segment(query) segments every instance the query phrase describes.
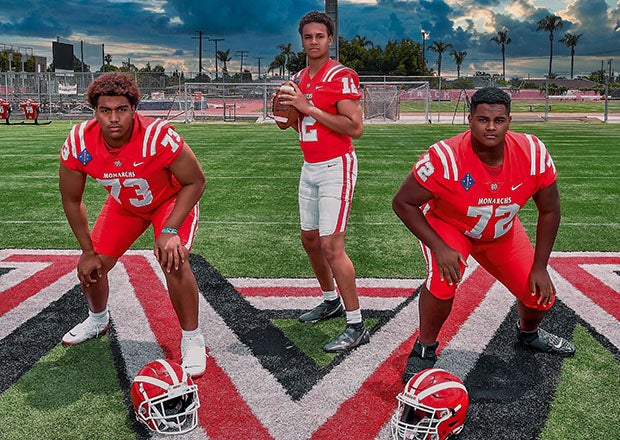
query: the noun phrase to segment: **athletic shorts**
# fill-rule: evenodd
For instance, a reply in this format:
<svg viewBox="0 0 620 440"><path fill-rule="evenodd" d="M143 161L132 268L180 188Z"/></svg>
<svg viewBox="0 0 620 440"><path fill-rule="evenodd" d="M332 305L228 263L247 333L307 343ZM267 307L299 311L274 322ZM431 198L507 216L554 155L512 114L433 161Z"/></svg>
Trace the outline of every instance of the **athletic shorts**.
<svg viewBox="0 0 620 440"><path fill-rule="evenodd" d="M319 230L319 236L325 236L332 235L336 233L345 232L357 177L357 159L355 151L327 161L314 163L304 162L301 171L298 194L301 231Z"/></svg>
<svg viewBox="0 0 620 440"><path fill-rule="evenodd" d="M149 225L153 225L155 241L158 237L176 203L176 197L167 200L154 210L147 214L137 214L124 208L109 195L96 221L91 234L91 238L96 253L115 258L122 256L130 247L145 231ZM197 202L179 229L179 237L183 246L190 251L197 231L199 215L199 206Z"/></svg>
<svg viewBox="0 0 620 440"><path fill-rule="evenodd" d="M539 297L530 295L529 277L534 258L534 249L519 219L515 218L511 232L492 242L482 242L468 237L431 213L427 213L426 218L430 225L447 244L461 253L466 259L470 255L485 269L500 282L518 299L529 308L541 310L548 310L552 305L556 297L546 306L537 304ZM435 297L445 300L453 298L457 289L457 285L448 285L447 281L441 281L433 253L428 248L420 242L427 265L427 276L425 284L427 288ZM465 267L461 265L461 273Z"/></svg>

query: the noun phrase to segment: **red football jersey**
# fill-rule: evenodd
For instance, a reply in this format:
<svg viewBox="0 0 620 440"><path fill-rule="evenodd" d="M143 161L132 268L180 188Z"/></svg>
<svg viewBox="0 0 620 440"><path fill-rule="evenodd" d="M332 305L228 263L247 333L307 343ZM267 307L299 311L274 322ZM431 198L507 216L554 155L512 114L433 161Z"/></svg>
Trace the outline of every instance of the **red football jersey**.
<svg viewBox="0 0 620 440"><path fill-rule="evenodd" d="M328 60L315 76L310 78L310 70L308 66L296 74L293 78L307 98L315 107L332 114L337 114L337 102L346 99L360 100L361 96L359 89L359 79L357 73L351 69L334 60ZM332 159L353 151L353 145L349 136L333 131L306 114L301 114L298 123L300 146L304 154L304 159L308 162L316 163Z"/></svg>
<svg viewBox="0 0 620 440"><path fill-rule="evenodd" d="M179 156L184 142L182 138L167 121L143 116L136 113L131 139L116 154L109 151L105 144L99 123L94 119L84 122L73 127L61 150L61 162L70 169L83 172L95 179L104 186L113 198L129 211L138 213L151 211L180 190L181 186L168 169L169 165Z"/></svg>
<svg viewBox="0 0 620 440"><path fill-rule="evenodd" d="M484 241L491 241L500 237L511 230L516 215L533 194L553 183L556 178L556 170L553 161L544 144L536 136L507 131L504 149L504 163L498 167L490 167L484 164L473 151L471 143L471 132L467 131L452 138L438 142L430 147L414 166L413 173L418 182L435 195L425 208L431 210L439 217L473 239Z"/></svg>

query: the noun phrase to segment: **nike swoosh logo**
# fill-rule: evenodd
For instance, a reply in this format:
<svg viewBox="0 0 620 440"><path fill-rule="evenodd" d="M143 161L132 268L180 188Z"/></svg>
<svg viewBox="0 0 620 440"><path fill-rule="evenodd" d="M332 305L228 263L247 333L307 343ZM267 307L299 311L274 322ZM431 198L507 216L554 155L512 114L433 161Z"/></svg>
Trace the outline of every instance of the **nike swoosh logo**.
<svg viewBox="0 0 620 440"><path fill-rule="evenodd" d="M134 162L133 165L135 167L137 167L143 164L145 162Z"/></svg>
<svg viewBox="0 0 620 440"><path fill-rule="evenodd" d="M520 187L521 185L522 187L522 183L520 183L520 184L512 186L511 189L513 191L514 191Z"/></svg>
<svg viewBox="0 0 620 440"><path fill-rule="evenodd" d="M554 348L558 349L559 350L561 348L563 344L562 340L558 340L557 342L552 344Z"/></svg>

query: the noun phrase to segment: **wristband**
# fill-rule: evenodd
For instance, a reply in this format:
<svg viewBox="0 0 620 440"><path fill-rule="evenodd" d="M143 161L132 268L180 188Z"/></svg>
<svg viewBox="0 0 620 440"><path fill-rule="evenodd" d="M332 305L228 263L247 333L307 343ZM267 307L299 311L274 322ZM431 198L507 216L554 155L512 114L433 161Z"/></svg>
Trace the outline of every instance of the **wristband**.
<svg viewBox="0 0 620 440"><path fill-rule="evenodd" d="M164 227L163 229L162 227L161 233L164 233L178 235L178 229L176 228L168 227Z"/></svg>

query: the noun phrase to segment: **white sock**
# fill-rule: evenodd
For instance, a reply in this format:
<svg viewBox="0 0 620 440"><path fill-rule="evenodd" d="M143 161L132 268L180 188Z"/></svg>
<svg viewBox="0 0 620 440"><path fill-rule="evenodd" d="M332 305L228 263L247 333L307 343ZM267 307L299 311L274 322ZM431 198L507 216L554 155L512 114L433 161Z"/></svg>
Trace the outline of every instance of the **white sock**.
<svg viewBox="0 0 620 440"><path fill-rule="evenodd" d="M323 291L323 299L326 301L332 301L338 299L339 296L336 290L331 290L333 291Z"/></svg>
<svg viewBox="0 0 620 440"><path fill-rule="evenodd" d="M191 338L201 335L201 332L200 327L198 327L194 330L188 331L182 329L182 340L190 339Z"/></svg>
<svg viewBox="0 0 620 440"><path fill-rule="evenodd" d="M362 318L361 309L357 309L352 311L346 311L346 318L347 324L357 324L362 322Z"/></svg>
<svg viewBox="0 0 620 440"><path fill-rule="evenodd" d="M108 310L107 305L106 307L103 311L99 312L96 313L89 310L89 318L96 323L102 324L106 324L108 321Z"/></svg>

